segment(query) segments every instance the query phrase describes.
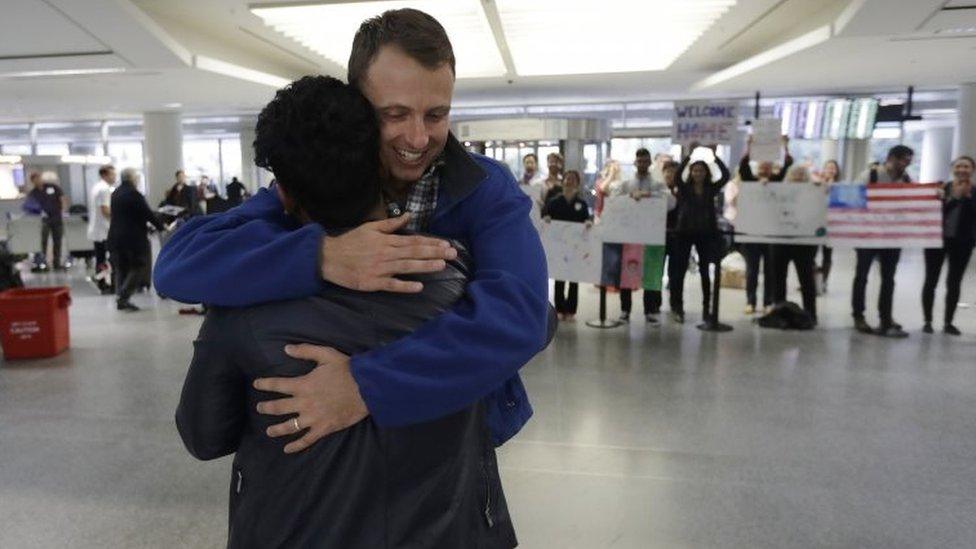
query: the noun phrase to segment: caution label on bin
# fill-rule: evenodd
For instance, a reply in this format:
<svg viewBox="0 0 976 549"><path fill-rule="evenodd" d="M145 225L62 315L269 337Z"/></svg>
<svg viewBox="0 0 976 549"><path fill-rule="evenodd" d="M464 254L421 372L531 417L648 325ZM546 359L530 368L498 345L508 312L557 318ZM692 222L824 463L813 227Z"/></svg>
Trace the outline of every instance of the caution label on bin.
<svg viewBox="0 0 976 549"><path fill-rule="evenodd" d="M40 332L41 328L38 322L33 320L28 321L15 321L10 324L10 333L21 340L32 339L34 335Z"/></svg>

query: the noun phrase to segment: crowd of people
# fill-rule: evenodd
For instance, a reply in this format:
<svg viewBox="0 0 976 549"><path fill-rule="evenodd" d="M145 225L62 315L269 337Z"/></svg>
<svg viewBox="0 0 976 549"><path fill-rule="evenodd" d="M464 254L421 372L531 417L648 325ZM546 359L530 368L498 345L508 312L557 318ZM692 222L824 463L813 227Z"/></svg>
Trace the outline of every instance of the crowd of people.
<svg viewBox="0 0 976 549"><path fill-rule="evenodd" d="M803 311L810 327L818 325L817 297L826 291L834 253L828 245L737 243L728 247L738 211L740 186L744 181L766 184L810 183L823 187L825 194L841 179L841 165L834 159L827 160L819 171L806 164L796 164L789 151L789 139L783 136L781 156L777 162L751 159L752 139L750 135L736 172L732 175L718 156L693 145L679 162L662 152L652 159L650 150L639 148L634 159L635 176L624 180L618 160L607 160L596 179L592 209L580 196L580 174L572 170L563 173L563 158L554 152L546 159L550 171L544 176L538 172L536 155L524 156L521 186L537 202L544 219L589 223L600 222L606 197L629 196L636 200L651 196L668 197L666 252L671 319L684 323L684 281L694 249L701 282L704 320L708 321L712 310L711 266L720 262L727 251L739 251L745 263L745 315L769 314L788 301L788 271L792 262L798 279ZM943 329L946 334L960 335L953 322L963 278L976 242L976 201L973 196L973 158L963 155L951 163L951 178L939 192L943 205L943 247L924 250L926 271L921 298L925 333L933 333L932 314L935 292L944 262L948 263ZM853 326L858 332L902 339L908 335L892 313L896 273L901 253L899 248L857 248L851 303ZM866 185L913 181L907 170L913 161L914 151L905 145L892 146L883 163L874 163L853 180ZM561 319L573 319L578 307L578 288L575 282L556 281L555 305ZM879 265L881 284L878 302L878 324L873 326L866 318L866 288L870 268L876 261ZM663 300L660 290L646 289L643 296L645 320L656 325ZM629 322L632 309L632 289L619 288L621 321Z"/></svg>
<svg viewBox="0 0 976 549"><path fill-rule="evenodd" d="M116 295L117 310L130 312L140 310L130 299L134 293L151 285L151 248L148 238L150 226L161 233L173 229L192 216L224 211L240 204L251 194L235 176L226 188L226 198L219 195L215 185L204 174L196 185L189 182L183 169L175 173L176 182L168 189L156 212L149 205L140 190L141 174L130 167L117 172L113 165L102 165L98 171L98 180L89 188L85 210L87 217L87 238L92 243L94 270L88 278L103 295ZM41 223L41 247L38 271L65 271L67 265L63 253L65 225L64 219L69 209L69 200L61 186L56 171L31 171L28 178L33 188L26 195L23 209L26 214L39 216Z"/></svg>

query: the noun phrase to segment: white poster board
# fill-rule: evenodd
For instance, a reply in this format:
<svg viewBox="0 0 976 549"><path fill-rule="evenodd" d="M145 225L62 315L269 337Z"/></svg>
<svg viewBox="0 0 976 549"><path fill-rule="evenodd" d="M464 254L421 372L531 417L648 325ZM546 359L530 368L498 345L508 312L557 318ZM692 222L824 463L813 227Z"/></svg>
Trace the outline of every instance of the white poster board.
<svg viewBox="0 0 976 549"><path fill-rule="evenodd" d="M549 279L587 283L600 284L601 279L603 242L599 239L597 228L586 228L584 223L557 221L550 221L539 224L539 232L547 258Z"/></svg>
<svg viewBox="0 0 976 549"><path fill-rule="evenodd" d="M636 200L628 196L617 196L606 199L597 229L603 242L654 245L661 245L665 244L667 215L667 198L663 196L644 198Z"/></svg>
<svg viewBox="0 0 976 549"><path fill-rule="evenodd" d="M738 121L737 114L737 107L734 103L704 100L706 101L676 101L673 118L672 133L672 143L686 146L696 141L703 145L718 144L731 144L736 134Z"/></svg>
<svg viewBox="0 0 976 549"><path fill-rule="evenodd" d="M826 242L828 196L825 187L809 183L772 183L742 182L737 200L738 212L735 224L736 242L747 243L804 244L819 245Z"/></svg>
<svg viewBox="0 0 976 549"><path fill-rule="evenodd" d="M782 154L782 122L778 119L759 119L752 122L752 143L750 149L750 159L756 161L761 162L765 161L774 162L781 160Z"/></svg>

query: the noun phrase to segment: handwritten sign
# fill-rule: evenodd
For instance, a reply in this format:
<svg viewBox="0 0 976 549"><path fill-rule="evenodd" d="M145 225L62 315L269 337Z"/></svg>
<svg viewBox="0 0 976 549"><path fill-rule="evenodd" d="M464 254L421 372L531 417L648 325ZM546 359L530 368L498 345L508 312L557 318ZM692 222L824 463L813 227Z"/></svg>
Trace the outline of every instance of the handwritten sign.
<svg viewBox="0 0 976 549"><path fill-rule="evenodd" d="M781 131L782 124L779 119L759 119L752 122L752 144L750 148L750 158L755 161L762 162L764 161L775 162L780 160L782 155L782 129Z"/></svg>
<svg viewBox="0 0 976 549"><path fill-rule="evenodd" d="M599 238L604 242L654 245L665 244L667 212L667 198L663 196L643 198L638 201L626 195L606 198L598 227Z"/></svg>
<svg viewBox="0 0 976 549"><path fill-rule="evenodd" d="M771 183L765 185L753 182L742 182L738 197L738 212L735 225L736 241L743 243L764 243L820 245L825 243L827 232L827 192L825 188L811 183Z"/></svg>
<svg viewBox="0 0 976 549"><path fill-rule="evenodd" d="M731 144L736 134L737 122L737 107L734 103L707 101L676 101L674 112L672 130L672 142L686 146L696 141L704 145L713 144Z"/></svg>
<svg viewBox="0 0 976 549"><path fill-rule="evenodd" d="M559 280L587 283L600 284L601 276L603 244L600 240L595 228L587 229L583 223L559 221L550 221L539 224L539 233L546 253L549 278Z"/></svg>

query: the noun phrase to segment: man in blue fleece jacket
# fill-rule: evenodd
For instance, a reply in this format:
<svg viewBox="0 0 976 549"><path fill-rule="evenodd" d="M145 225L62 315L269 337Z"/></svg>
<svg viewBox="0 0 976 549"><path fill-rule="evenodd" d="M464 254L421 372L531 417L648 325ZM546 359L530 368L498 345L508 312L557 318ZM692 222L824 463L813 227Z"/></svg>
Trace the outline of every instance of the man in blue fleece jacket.
<svg viewBox="0 0 976 549"><path fill-rule="evenodd" d="M306 434L284 447L286 452L301 451L323 436L348 427L370 414L381 427L407 425L448 415L484 397L492 440L498 446L517 432L533 413L517 371L545 346L549 319L546 263L541 243L528 215L532 206L505 166L483 156L468 154L449 131L449 114L455 76L453 51L443 27L429 15L410 9L390 11L364 22L355 37L349 63L349 83L359 88L375 107L381 129L380 158L385 177L384 192L392 219L369 223L336 237L326 236L318 224L302 225L286 213L276 190L263 190L239 207L223 214L192 219L163 248L156 264L155 281L158 292L178 300L232 307L316 295L324 281L362 291L418 292L420 283L398 280L394 275L441 270L457 253L437 239L393 234L402 227L460 241L471 251L476 268L465 297L451 309L402 340L349 358L332 349L318 348L299 357L317 361L319 365L302 377L257 380L256 388L290 396L258 405L259 412L274 415L298 414L298 422L289 420L268 428L269 436L294 435L297 422Z"/></svg>

